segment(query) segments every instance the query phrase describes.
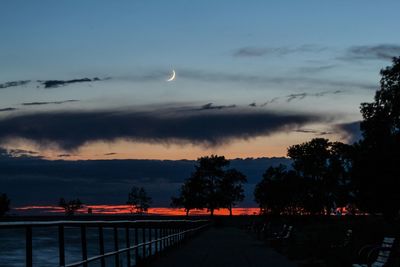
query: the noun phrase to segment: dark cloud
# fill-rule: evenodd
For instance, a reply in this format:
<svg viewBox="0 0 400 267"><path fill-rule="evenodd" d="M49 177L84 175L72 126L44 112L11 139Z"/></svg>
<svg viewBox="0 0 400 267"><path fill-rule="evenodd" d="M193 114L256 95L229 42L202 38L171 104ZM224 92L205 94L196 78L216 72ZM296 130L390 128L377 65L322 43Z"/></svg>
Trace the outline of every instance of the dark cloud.
<svg viewBox="0 0 400 267"><path fill-rule="evenodd" d="M37 151L26 150L20 149L7 149L0 147L0 160L5 159L11 158L14 159L40 159L42 158Z"/></svg>
<svg viewBox="0 0 400 267"><path fill-rule="evenodd" d="M57 104L62 104L72 102L77 102L80 100L65 100L63 101L58 101L42 102L26 102L21 104L21 105L28 106L42 105Z"/></svg>
<svg viewBox="0 0 400 267"><path fill-rule="evenodd" d="M255 47L245 47L241 48L237 49L239 50L234 51L233 56L238 57L256 57L263 56L269 52L270 50L270 48Z"/></svg>
<svg viewBox="0 0 400 267"><path fill-rule="evenodd" d="M252 46L244 47L240 48L235 51L234 50L233 56L238 57L258 57L268 55L276 55L281 56L296 53L303 53L307 52L318 53L326 50L328 48L315 45L301 45L303 46L293 47L256 47Z"/></svg>
<svg viewBox="0 0 400 267"><path fill-rule="evenodd" d="M21 86L29 83L31 81L29 80L21 80L19 81L14 81L3 83L0 84L0 89L4 89L10 87Z"/></svg>
<svg viewBox="0 0 400 267"><path fill-rule="evenodd" d="M236 139L247 139L259 136L265 136L282 131L289 131L309 123L328 120L319 115L279 113L261 110L241 110L237 109L226 112L219 110L213 110L208 112L198 111L186 111L178 108L156 110L151 112L139 110L113 111L97 111L45 112L29 114L21 114L0 119L0 143L13 138L24 138L45 146L55 144L66 150L76 149L88 142L99 141L114 141L120 139L124 139L141 142L158 143L189 143L206 146L224 144Z"/></svg>
<svg viewBox="0 0 400 267"><path fill-rule="evenodd" d="M327 131L322 131L310 129L298 129L294 130L294 132L305 133L309 133L314 134L319 136L333 134L333 132Z"/></svg>
<svg viewBox="0 0 400 267"><path fill-rule="evenodd" d="M70 157L73 155L69 154L59 154L56 156L62 158L65 157Z"/></svg>
<svg viewBox="0 0 400 267"><path fill-rule="evenodd" d="M275 97L265 102L260 105L262 107L264 107L270 104L277 102L280 98L281 97Z"/></svg>
<svg viewBox="0 0 400 267"><path fill-rule="evenodd" d="M333 64L331 65L313 66L307 66L301 67L297 70L302 73L313 74L317 72L321 72L329 70L337 67L337 65Z"/></svg>
<svg viewBox="0 0 400 267"><path fill-rule="evenodd" d="M353 46L349 48L344 56L340 57L340 59L349 60L363 60L370 59L391 60L393 57L400 56L400 45L392 44L380 44L378 45L371 45Z"/></svg>
<svg viewBox="0 0 400 267"><path fill-rule="evenodd" d="M252 107L257 107L257 105L254 101L253 103L251 103L247 106Z"/></svg>
<svg viewBox="0 0 400 267"><path fill-rule="evenodd" d="M8 150L8 153L13 156L26 155L36 155L40 154L36 151L27 150L21 149L12 149Z"/></svg>
<svg viewBox="0 0 400 267"><path fill-rule="evenodd" d="M294 100L301 100L307 97L322 97L328 95L333 95L340 94L344 92L343 90L337 90L333 91L325 91L314 93L308 93L302 92L304 93L291 94L286 96L286 101L289 102L293 101Z"/></svg>
<svg viewBox="0 0 400 267"><path fill-rule="evenodd" d="M313 93L308 93L304 92L300 93L290 94L283 97L275 97L261 104L260 107L264 107L270 104L278 102L280 100L285 100L286 102L290 102L294 100L302 100L308 97L317 97L315 98L323 97L329 95L335 95L340 94L346 92L343 90L330 90L328 91L324 91Z"/></svg>
<svg viewBox="0 0 400 267"><path fill-rule="evenodd" d="M218 105L216 106L212 104L214 103L209 103L204 105L198 110L218 110L230 108L234 108L237 106L235 105Z"/></svg>
<svg viewBox="0 0 400 267"><path fill-rule="evenodd" d="M111 152L110 153L106 153L103 155L108 156L115 155L118 153Z"/></svg>
<svg viewBox="0 0 400 267"><path fill-rule="evenodd" d="M17 108L13 108L9 107L7 108L0 108L0 112L14 111L18 109Z"/></svg>
<svg viewBox="0 0 400 267"><path fill-rule="evenodd" d="M62 86L64 86L75 83L79 83L90 82L101 81L102 79L96 77L92 79L88 78L77 79L69 80L53 80L37 81L40 82L46 88L56 88Z"/></svg>
<svg viewBox="0 0 400 267"><path fill-rule="evenodd" d="M352 144L353 143L359 141L362 137L362 133L360 129L360 121L356 121L354 122L345 123L334 125L334 127L333 128L340 133L341 133L343 138L347 140L347 142Z"/></svg>
<svg viewBox="0 0 400 267"><path fill-rule="evenodd" d="M308 94L306 93L299 93L295 94L291 94L287 96L287 100L285 101L290 102L295 99L297 100L301 100L305 98Z"/></svg>

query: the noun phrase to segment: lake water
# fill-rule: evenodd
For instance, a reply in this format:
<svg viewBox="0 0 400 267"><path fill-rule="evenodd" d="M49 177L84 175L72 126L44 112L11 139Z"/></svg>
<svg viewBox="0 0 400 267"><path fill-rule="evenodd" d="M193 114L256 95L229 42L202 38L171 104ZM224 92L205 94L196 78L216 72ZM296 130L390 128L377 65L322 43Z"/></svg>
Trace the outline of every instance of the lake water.
<svg viewBox="0 0 400 267"><path fill-rule="evenodd" d="M58 266L59 261L58 254L58 227L38 227L33 229L33 266L42 267ZM0 267L20 267L25 265L25 228L19 229L0 229ZM80 261L82 258L80 232L80 228L73 228L65 227L65 246L66 264ZM98 232L98 228L87 228L87 243L88 257L99 255ZM110 252L114 250L114 245L113 228L104 228L104 240L105 252ZM119 243L119 248L125 248L126 244L125 235L125 229L118 229ZM127 254L123 252L120 256L120 266L123 267L127 266L126 260ZM106 258L106 266L115 266L115 256ZM135 241L134 230L130 230L130 240L132 246ZM142 243L142 230L138 229L138 242ZM100 261L96 261L88 265L89 267L100 266ZM131 251L131 264L135 264L134 254L134 250ZM139 248L139 254L142 255L142 248ZM145 233L148 240L148 233L146 229ZM154 254L155 248L153 244L152 251ZM149 254L149 246L146 250Z"/></svg>

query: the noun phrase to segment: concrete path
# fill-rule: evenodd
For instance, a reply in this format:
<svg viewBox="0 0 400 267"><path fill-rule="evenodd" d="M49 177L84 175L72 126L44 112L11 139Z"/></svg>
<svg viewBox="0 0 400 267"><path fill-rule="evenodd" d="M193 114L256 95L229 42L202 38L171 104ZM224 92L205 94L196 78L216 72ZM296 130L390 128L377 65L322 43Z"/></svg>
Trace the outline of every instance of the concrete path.
<svg viewBox="0 0 400 267"><path fill-rule="evenodd" d="M201 233L193 239L184 244L179 248L171 250L150 264L151 267L230 267L293 267L297 265L289 261L283 256L272 249L266 246L262 242L255 239L242 230L234 228L212 228Z"/></svg>

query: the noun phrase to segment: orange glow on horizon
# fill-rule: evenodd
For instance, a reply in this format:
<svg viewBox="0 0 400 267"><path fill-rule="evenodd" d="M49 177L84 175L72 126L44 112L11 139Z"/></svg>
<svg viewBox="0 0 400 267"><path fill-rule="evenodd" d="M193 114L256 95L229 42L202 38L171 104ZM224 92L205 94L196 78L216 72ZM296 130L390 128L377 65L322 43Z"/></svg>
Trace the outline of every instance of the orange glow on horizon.
<svg viewBox="0 0 400 267"><path fill-rule="evenodd" d="M92 214L97 215L127 215L132 214L132 207L128 205L85 205L84 208L78 210L76 214L88 214L88 209L92 209ZM12 209L17 212L22 214L26 213L49 214L58 214L62 215L64 213L64 209L60 207L56 206L46 205L41 206L39 205L34 205L30 206L25 206ZM176 216L185 216L186 214L185 210L181 208L154 207L149 209L146 215ZM232 212L234 216L235 215L253 215L259 213L259 208L252 207L250 208L233 208ZM209 215L210 213L205 210L191 210L189 215ZM229 209L220 209L214 211L214 215L229 215Z"/></svg>
<svg viewBox="0 0 400 267"><path fill-rule="evenodd" d="M302 133L291 131L268 136L251 138L244 140L235 140L231 143L218 146L207 147L198 145L188 144L177 144L147 143L135 142L127 140L118 140L110 143L104 142L94 142L86 144L75 151L69 152L63 151L54 146L50 147L37 146L35 143L23 139L15 140L4 145L5 149L16 149L36 151L46 159L55 160L88 160L135 159L174 160L188 159L189 160L195 160L200 157L212 154L223 155L228 159L242 158L279 157L285 157L287 153L287 148L291 145L308 141L316 136L310 133ZM340 136L333 134L324 136L332 140L344 141Z"/></svg>

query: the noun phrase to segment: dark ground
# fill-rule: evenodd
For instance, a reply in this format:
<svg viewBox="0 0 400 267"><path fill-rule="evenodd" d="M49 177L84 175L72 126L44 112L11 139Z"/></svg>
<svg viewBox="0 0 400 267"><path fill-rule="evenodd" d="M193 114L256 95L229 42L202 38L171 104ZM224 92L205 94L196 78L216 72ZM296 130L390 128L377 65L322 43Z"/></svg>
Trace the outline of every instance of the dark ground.
<svg viewBox="0 0 400 267"><path fill-rule="evenodd" d="M194 238L179 248L164 254L160 257L152 262L149 266L154 267L178 267L182 266L201 267L258 267L265 266L278 267L293 267L297 265L288 260L282 255L278 253L273 249L266 246L264 242L256 239L240 229L233 227L224 227L222 228L212 227Z"/></svg>
<svg viewBox="0 0 400 267"><path fill-rule="evenodd" d="M319 266L334 267L351 266L351 263L357 263L363 260L357 254L360 248L367 244L379 244L385 236L392 236L398 238L400 234L400 221L388 222L379 216L344 216L340 217L322 216L275 217L247 216L216 216L212 219L214 223L214 228L208 232L202 233L199 237L189 241L178 249L172 249L167 251L165 260L167 265L169 255L184 262L193 257L215 257L213 253L226 256L220 257L221 264L228 264L229 260L221 261L232 254L238 257L235 262L245 262L246 258L259 257L253 255L260 255L261 260L266 255L271 256L270 260L279 259L288 259L299 266ZM80 215L71 217L55 216L7 217L0 219L0 221L32 221L65 220L109 220L162 219L186 219L187 217L178 216L174 217L168 216L110 216ZM268 241L272 233L279 231L284 223L293 226L293 234L290 239L277 243ZM268 233L261 234L256 231L250 232L246 230L251 226L260 229L264 223L271 223ZM353 236L351 242L346 247L341 247L347 229L353 229ZM205 259L186 266L213 266L203 264L212 262ZM394 257L397 265L399 259L399 247L397 244ZM247 265L240 266L260 266L254 262L247 260ZM188 219L208 219L208 216L199 216L197 217L188 217ZM237 256L240 251L243 251L243 256ZM201 246L205 246L206 250L200 250ZM172 267L181 265L168 265ZM204 234L204 239L200 237ZM222 249L218 254L218 249Z"/></svg>

